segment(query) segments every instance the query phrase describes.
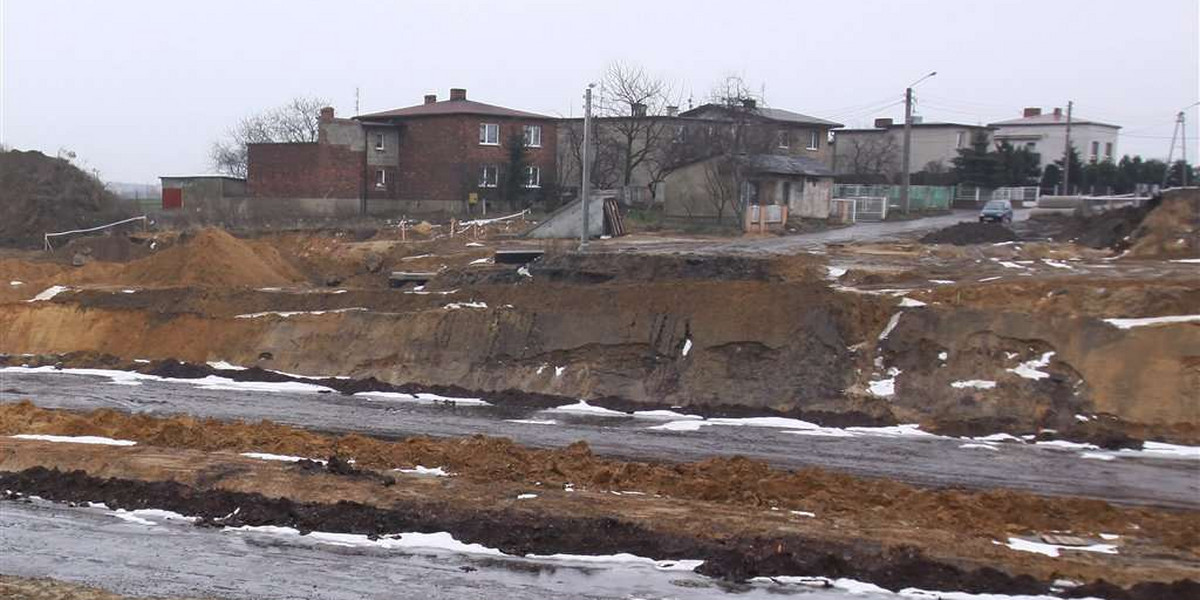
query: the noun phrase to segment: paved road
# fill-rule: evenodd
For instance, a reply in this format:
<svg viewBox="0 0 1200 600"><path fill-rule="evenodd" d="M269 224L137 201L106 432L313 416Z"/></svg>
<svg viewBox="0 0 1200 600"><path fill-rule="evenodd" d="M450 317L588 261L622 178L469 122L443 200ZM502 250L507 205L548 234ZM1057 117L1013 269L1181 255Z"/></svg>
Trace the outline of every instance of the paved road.
<svg viewBox="0 0 1200 600"><path fill-rule="evenodd" d="M40 501L30 504L0 500L0 574L28 577L46 577L92 585L122 594L266 600L360 600L366 598L478 599L515 598L534 600L591 599L737 598L758 600L802 593L805 600L830 600L857 597L838 591L812 591L776 586L739 586L733 594L713 581L690 572L659 571L650 566L614 565L602 567L458 555L434 550L414 552L318 544L306 539L198 528L184 522L151 520L150 525L120 520L104 509L72 508Z"/></svg>
<svg viewBox="0 0 1200 600"><path fill-rule="evenodd" d="M714 425L693 432L650 429L662 421L628 417L603 417L556 414L503 407L446 407L332 394L257 392L201 389L187 382L152 380L141 385L114 385L107 378L70 374L0 372L0 403L29 398L40 406L77 409L112 408L134 413L187 414L224 419L269 420L323 431L355 431L385 437L401 437L414 435L457 436L477 433L506 437L536 447L559 447L585 439L597 453L639 460L690 461L712 456L743 455L789 469L818 466L861 475L893 478L921 485L1016 488L1045 494L1087 496L1123 503L1200 509L1200 460L1118 456L1111 460L1086 459L1080 450L1004 443L987 450L954 438L876 435L841 437L803 435L776 428ZM555 420L554 424L513 423L512 419Z"/></svg>
<svg viewBox="0 0 1200 600"><path fill-rule="evenodd" d="M963 221L973 221L977 219L978 211L959 209L947 214L906 221L862 222L848 227L782 236L736 238L731 240L655 239L628 240L624 238L591 244L594 251L633 251L650 253L679 252L708 254L771 253L788 253L819 248L830 243L843 244L911 240L929 232L947 227ZM1033 209L1014 209L1014 221L1027 220Z"/></svg>

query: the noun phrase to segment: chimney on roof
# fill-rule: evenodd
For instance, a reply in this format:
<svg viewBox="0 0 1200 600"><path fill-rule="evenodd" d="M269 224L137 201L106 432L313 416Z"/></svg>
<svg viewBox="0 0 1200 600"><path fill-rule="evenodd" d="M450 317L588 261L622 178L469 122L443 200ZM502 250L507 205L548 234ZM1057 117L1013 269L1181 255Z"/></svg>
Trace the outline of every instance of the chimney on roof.
<svg viewBox="0 0 1200 600"><path fill-rule="evenodd" d="M1060 120L1062 116L1062 110L1060 107L1056 107L1053 112L1055 120Z"/></svg>
<svg viewBox="0 0 1200 600"><path fill-rule="evenodd" d="M674 117L678 116L679 107L674 105L667 105L666 108L666 115L669 117Z"/></svg>
<svg viewBox="0 0 1200 600"><path fill-rule="evenodd" d="M645 117L647 113L647 106L643 103L636 103L631 103L631 115L634 117Z"/></svg>
<svg viewBox="0 0 1200 600"><path fill-rule="evenodd" d="M328 123L333 121L335 112L333 107L326 106L320 109L319 116L319 121Z"/></svg>
<svg viewBox="0 0 1200 600"><path fill-rule="evenodd" d="M1023 111L1023 117L1025 118L1036 117L1041 115L1041 108L1035 107L1026 107Z"/></svg>
<svg viewBox="0 0 1200 600"><path fill-rule="evenodd" d="M424 97L424 104L432 104L437 102L437 98L436 94L426 94Z"/></svg>
<svg viewBox="0 0 1200 600"><path fill-rule="evenodd" d="M466 100L466 88L451 88L449 100Z"/></svg>
<svg viewBox="0 0 1200 600"><path fill-rule="evenodd" d="M876 118L874 122L874 127L880 129L886 129L892 127L895 121L891 118Z"/></svg>
<svg viewBox="0 0 1200 600"><path fill-rule="evenodd" d="M742 104L744 109L752 110L756 108L756 100L752 98L742 98Z"/></svg>

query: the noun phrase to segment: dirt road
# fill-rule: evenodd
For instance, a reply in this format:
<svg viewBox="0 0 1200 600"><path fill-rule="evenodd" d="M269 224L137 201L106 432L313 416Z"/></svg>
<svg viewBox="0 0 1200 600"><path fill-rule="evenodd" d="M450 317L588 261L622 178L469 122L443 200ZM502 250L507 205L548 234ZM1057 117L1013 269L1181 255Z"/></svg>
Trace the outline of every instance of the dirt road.
<svg viewBox="0 0 1200 600"><path fill-rule="evenodd" d="M362 433L384 437L402 437L414 435L459 436L476 433L507 438L535 447L560 447L585 439L596 452L621 458L660 461L691 461L713 456L743 455L787 469L818 466L860 475L892 478L921 485L1014 488L1043 494L1093 497L1119 503L1197 509L1200 505L1200 461L1185 459L1157 459L1114 453L1108 461L1081 449L1021 444L992 444L993 450L958 438L894 434L894 429L849 436L801 434L781 428L749 426L706 426L694 431L654 429L670 421L620 416L536 411L494 406L444 406L328 394L267 392L203 389L189 383L148 381L140 385L115 385L102 377L65 374L28 374L4 372L0 401L11 402L26 398L43 407L79 409L112 408L128 412L160 415L181 414L252 421L263 419L319 430Z"/></svg>

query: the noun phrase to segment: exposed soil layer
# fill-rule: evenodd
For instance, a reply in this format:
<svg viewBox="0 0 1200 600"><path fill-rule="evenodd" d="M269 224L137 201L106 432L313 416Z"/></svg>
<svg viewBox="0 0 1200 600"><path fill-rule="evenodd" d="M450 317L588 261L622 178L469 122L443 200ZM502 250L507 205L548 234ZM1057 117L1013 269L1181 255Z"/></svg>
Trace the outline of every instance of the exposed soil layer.
<svg viewBox="0 0 1200 600"><path fill-rule="evenodd" d="M608 554L627 552L661 560L692 558L705 560L699 571L709 576L738 580L759 576L812 575L854 578L895 590L911 587L984 593L1033 594L1048 592L1050 586L1027 575L1014 576L989 567L969 569L929 558L913 547L881 547L864 543L837 543L798 536L736 537L719 541L666 534L615 518L558 517L511 509L477 510L420 504L379 507L345 501L334 504L312 503L216 489L199 489L178 483L93 477L82 471L63 472L37 467L18 472L0 474L0 487L22 494L31 494L55 501L78 503L100 501L113 509L159 508L199 517L199 527L277 526L292 527L302 532L320 531L382 536L406 532L448 532L461 541L494 547L511 554ZM1167 600L1191 598L1200 587L1188 580L1153 588L1158 595L1146 597L1139 586L1124 591L1097 584L1092 587L1097 592Z"/></svg>
<svg viewBox="0 0 1200 600"><path fill-rule="evenodd" d="M23 578L4 575L0 575L0 598L20 600L134 600L130 597L111 593L92 587L48 579ZM157 597L139 597L140 600L156 600ZM178 597L173 597L169 600L185 600Z"/></svg>
<svg viewBox="0 0 1200 600"><path fill-rule="evenodd" d="M1164 197L1161 204L1150 212L1133 233L1133 242L1129 255L1139 258L1171 258L1200 257L1200 188L1193 188L1169 192Z"/></svg>
<svg viewBox="0 0 1200 600"><path fill-rule="evenodd" d="M944 244L963 245L1006 242L1018 239L1016 234L1009 228L1002 224L977 222L962 222L926 235L919 241L928 244Z"/></svg>
<svg viewBox="0 0 1200 600"><path fill-rule="evenodd" d="M314 433L268 422L247 423L200 420L188 417L159 418L102 410L86 413L41 409L27 403L0 405L0 434L37 433L64 435L93 435L132 440L151 446L208 451L261 452L310 457L338 456L355 459L355 468L381 470L436 465L473 482L539 482L549 486L569 484L617 490L637 490L644 493L751 508L809 511L824 515L842 515L860 521L905 522L911 527L959 531L998 540L1013 534L1060 529L1067 522L1078 534L1127 533L1149 536L1172 548L1200 553L1200 514L1155 509L1119 508L1097 500L1043 497L1005 490L980 492L951 489L927 489L890 481L849 476L814 468L791 472L774 469L761 462L738 457L671 465L607 459L594 455L586 443L578 442L562 449L546 450L526 448L506 439L479 436L444 439L415 437L400 441L385 441L354 434L341 436Z"/></svg>

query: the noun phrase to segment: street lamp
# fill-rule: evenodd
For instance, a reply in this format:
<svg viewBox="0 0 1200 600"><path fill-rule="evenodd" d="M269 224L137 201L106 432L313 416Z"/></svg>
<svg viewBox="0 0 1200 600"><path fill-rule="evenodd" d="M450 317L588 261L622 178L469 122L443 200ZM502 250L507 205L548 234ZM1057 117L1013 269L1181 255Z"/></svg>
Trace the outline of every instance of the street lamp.
<svg viewBox="0 0 1200 600"><path fill-rule="evenodd" d="M581 207L582 211L580 251L586 250L589 237L589 206L590 184L590 135L591 123L592 91L596 84L589 83L585 92L584 123L581 173L582 177L581 186Z"/></svg>
<svg viewBox="0 0 1200 600"><path fill-rule="evenodd" d="M910 212L910 186L911 152L912 103L914 86L938 74L935 70L907 86L905 94L905 114L903 134L902 177L901 202L906 215Z"/></svg>

